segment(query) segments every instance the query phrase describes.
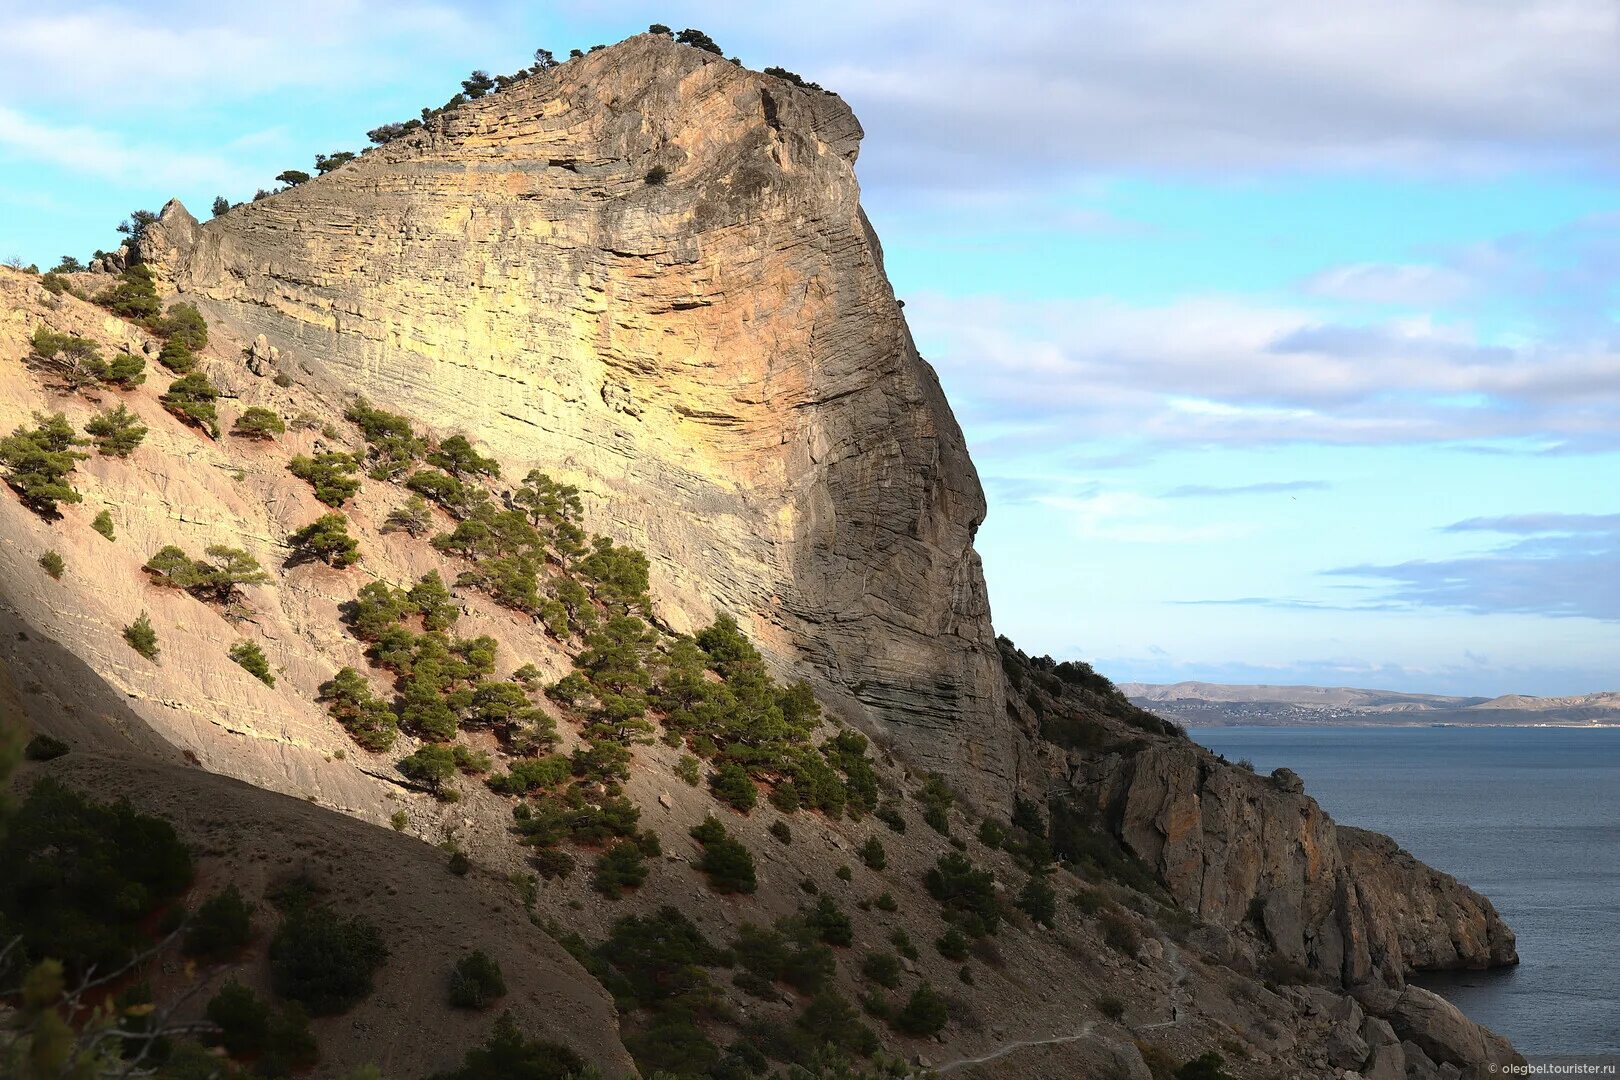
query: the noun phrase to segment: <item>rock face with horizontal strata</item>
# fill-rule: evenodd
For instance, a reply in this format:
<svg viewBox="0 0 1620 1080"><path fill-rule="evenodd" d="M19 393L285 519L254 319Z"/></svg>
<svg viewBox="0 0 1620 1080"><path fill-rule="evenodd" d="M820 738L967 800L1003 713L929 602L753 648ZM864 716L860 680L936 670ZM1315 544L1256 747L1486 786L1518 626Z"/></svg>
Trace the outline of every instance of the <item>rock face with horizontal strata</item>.
<svg viewBox="0 0 1620 1080"><path fill-rule="evenodd" d="M931 369L918 355L883 271L881 249L860 208L853 166L862 129L840 98L770 78L660 36L642 35L441 115L428 129L368 152L335 172L199 225L175 203L140 244L139 257L243 346L260 334L320 379L481 439L511 468L539 467L584 487L595 525L647 550L667 616L678 630L729 610L782 668L809 674L831 709L881 734L917 765L946 772L967 795L998 804L1009 799L1020 743L1007 723L981 564L972 544L985 502L962 436Z"/></svg>

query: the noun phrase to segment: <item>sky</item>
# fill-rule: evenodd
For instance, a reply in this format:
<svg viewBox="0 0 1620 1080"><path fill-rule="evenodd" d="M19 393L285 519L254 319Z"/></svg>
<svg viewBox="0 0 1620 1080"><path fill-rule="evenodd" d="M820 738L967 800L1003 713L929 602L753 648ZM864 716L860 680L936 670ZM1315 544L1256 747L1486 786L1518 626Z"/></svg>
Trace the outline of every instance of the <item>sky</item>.
<svg viewBox="0 0 1620 1080"><path fill-rule="evenodd" d="M662 24L703 29L751 68L780 64L845 96L867 130L857 172L898 296L963 425L991 507L980 537L997 628L1031 652L1086 659L1117 680L1315 683L1463 694L1576 694L1620 687L1620 190L1620 7L1611 0L1229 0L1108 2L953 3L454 3L447 0L265 0L255 3L0 3L0 254L41 264L115 245L114 223L176 195L202 214L217 193L238 201L321 152L360 148L366 130L446 100L470 70L516 71L542 46L561 55Z"/></svg>

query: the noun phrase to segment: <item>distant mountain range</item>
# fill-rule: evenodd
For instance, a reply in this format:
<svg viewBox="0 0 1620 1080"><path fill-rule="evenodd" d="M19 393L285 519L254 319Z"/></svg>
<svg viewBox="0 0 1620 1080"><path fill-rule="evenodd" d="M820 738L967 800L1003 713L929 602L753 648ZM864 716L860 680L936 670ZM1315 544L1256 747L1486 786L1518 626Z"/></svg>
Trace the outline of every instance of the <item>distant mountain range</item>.
<svg viewBox="0 0 1620 1080"><path fill-rule="evenodd" d="M1620 690L1561 697L1537 697L1513 694L1492 698L1417 694L1383 690L1334 687L1221 684L1190 681L1171 684L1124 683L1119 686L1132 702L1163 717L1191 726L1349 724L1408 726L1443 724L1486 726L1620 726Z"/></svg>

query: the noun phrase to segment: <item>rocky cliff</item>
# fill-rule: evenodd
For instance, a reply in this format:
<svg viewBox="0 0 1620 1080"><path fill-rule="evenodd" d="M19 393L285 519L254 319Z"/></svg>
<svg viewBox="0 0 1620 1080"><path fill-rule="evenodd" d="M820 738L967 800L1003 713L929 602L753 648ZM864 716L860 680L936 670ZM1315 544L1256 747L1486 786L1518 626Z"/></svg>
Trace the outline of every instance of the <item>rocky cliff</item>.
<svg viewBox="0 0 1620 1080"><path fill-rule="evenodd" d="M649 551L668 620L681 630L731 611L780 665L809 673L832 708L884 736L918 765L952 774L971 795L1004 803L1014 771L980 561L971 544L985 504L961 434L930 367L917 354L882 268L882 251L862 212L853 168L862 129L839 97L759 74L659 35L643 35L469 103L327 175L199 226L176 205L149 234L139 255L242 345L264 333L289 363L397 409L469 432L517 469L538 463L585 488L593 521Z"/></svg>
<svg viewBox="0 0 1620 1080"><path fill-rule="evenodd" d="M1071 778L1075 788L1110 826L1129 851L1149 865L1181 904L1212 925L1253 928L1282 962L1320 973L1347 987L1371 981L1399 985L1406 973L1418 970L1497 967L1517 962L1514 937L1487 898L1411 857L1385 836L1335 825L1286 769L1268 778L1223 763L1192 743L1165 742L1130 755L1110 755L1087 761Z"/></svg>
<svg viewBox="0 0 1620 1080"><path fill-rule="evenodd" d="M363 888L418 941L437 927L379 894L449 898L486 939L529 932L511 913L473 917L507 879L529 883L532 919L596 943L620 915L675 904L716 941L801 912L812 892L845 904L860 951L915 941L896 988L948 987L950 1021L932 1040L889 1030L884 1041L914 1062L943 1061L962 1075L1133 1076L1220 1047L1242 1077L1455 1077L1464 1067L1513 1060L1512 1049L1402 979L1411 969L1512 963L1513 939L1485 900L1374 835L1336 827L1287 775L1263 779L1216 759L1085 671L1080 689L994 639L972 536L985 507L959 428L906 331L860 208L852 166L860 128L838 98L758 74L662 37L644 36L523 79L314 180L201 224L172 203L134 251L170 292L204 309L212 338L198 360L220 393L221 426L257 407L289 421L273 441L207 437L163 409L161 368L142 386L64 394L28 358L36 328L85 337L110 356L159 356L153 332L31 275L0 268L0 433L56 409L80 429L99 406L124 405L151 431L128 458L88 457L71 476L83 499L53 518L0 499L0 692L0 720L18 715L72 750L38 768L104 789L131 783L224 861L208 873L238 874L230 817L262 816L259 833L287 831L297 852L246 853L343 876L342 864L303 856L305 831L375 869ZM407 491L375 476L342 505L364 557L352 568L285 563L287 535L327 509L287 470L293 455L366 449L344 414L356 391L406 415L430 442L459 428L499 460L509 481L535 466L584 487L591 526L652 556L656 615L677 630L735 613L785 677L810 676L829 711L878 735L872 766L888 822L765 805L739 813L678 767L682 737L630 745L624 791L660 844L644 886L608 904L581 873L538 880L510 825L529 802L465 777L461 802L443 801L399 774L399 756L358 746L316 697L339 666L373 670L344 613L367 580L407 584L434 570L454 585L458 635L498 638L501 677L530 662L548 685L574 669L581 643L456 582L470 562L384 525ZM272 572L228 607L159 586L141 566L166 543L197 552L216 542L245 548ZM961 960L933 947L952 917L926 875L963 852L988 874L1007 927ZM624 1064L599 987L548 943L523 945L544 1005L577 1011L604 1065ZM704 892L690 828L716 813L760 862L756 894ZM1018 793L1076 809L1055 879L1067 896L1042 923L1011 902L1045 877L1039 799L1010 827L1005 812ZM705 1021L723 1043L754 1022L802 1023L793 994L732 991L728 1010ZM472 900L396 850L421 839L470 853L490 897ZM929 806L942 833L918 820L922 772L938 770L984 814ZM400 964L386 990L427 1031L437 1022L419 971ZM119 633L142 610L161 628L161 663L140 660ZM581 747L586 716L537 693L567 752ZM278 678L270 688L226 657L241 640L261 646ZM853 952L829 976L850 1001L874 992ZM509 767L522 753L475 729L453 735ZM452 1065L468 1040L456 1042L420 1048L424 1065ZM407 832L320 824L333 811ZM647 1020L630 1010L617 1019L627 1047ZM113 541L90 524L105 509L117 529ZM851 855L881 837L886 861ZM39 564L48 550L63 561L59 579ZM105 274L69 282L94 295Z"/></svg>

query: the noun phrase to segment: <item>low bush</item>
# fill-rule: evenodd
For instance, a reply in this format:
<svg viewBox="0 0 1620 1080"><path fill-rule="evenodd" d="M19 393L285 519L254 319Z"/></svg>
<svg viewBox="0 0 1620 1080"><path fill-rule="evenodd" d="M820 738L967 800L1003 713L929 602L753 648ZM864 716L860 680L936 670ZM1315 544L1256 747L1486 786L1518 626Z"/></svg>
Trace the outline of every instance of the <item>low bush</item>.
<svg viewBox="0 0 1620 1080"><path fill-rule="evenodd" d="M644 856L639 846L633 841L623 840L601 853L596 859L592 877L592 888L611 899L618 899L626 890L636 888L644 882L648 873Z"/></svg>
<svg viewBox="0 0 1620 1080"><path fill-rule="evenodd" d="M452 969L449 988L449 1001L452 1006L467 1009L485 1009L507 993L507 989L499 963L481 950L475 950L461 958Z"/></svg>
<svg viewBox="0 0 1620 1080"><path fill-rule="evenodd" d="M116 542L116 533L115 526L109 511L103 510L93 519L91 525L92 529L109 541Z"/></svg>
<svg viewBox="0 0 1620 1080"><path fill-rule="evenodd" d="M344 1012L371 992L375 972L389 956L379 927L362 917L344 918L325 906L305 904L290 910L271 941L269 952L272 980L277 993L302 1004L315 1016Z"/></svg>
<svg viewBox="0 0 1620 1080"><path fill-rule="evenodd" d="M436 1074L431 1080L585 1080L591 1073L582 1057L566 1046L554 1042L525 1039L510 1013L503 1013L497 1020L488 1041L481 1047L467 1050L460 1068Z"/></svg>
<svg viewBox="0 0 1620 1080"><path fill-rule="evenodd" d="M359 477L360 462L353 454L325 451L312 456L297 454L287 466L289 472L310 484L318 501L335 508L340 507L360 490L361 484Z"/></svg>
<svg viewBox="0 0 1620 1080"><path fill-rule="evenodd" d="M961 928L967 935L976 937L995 933L999 925L1000 915L993 874L986 870L978 870L965 855L953 851L939 858L925 876L925 884L930 894L942 904L946 918Z"/></svg>
<svg viewBox="0 0 1620 1080"><path fill-rule="evenodd" d="M185 954L212 960L229 959L239 954L252 938L252 923L253 905L247 901L234 883L218 891L202 904L187 922L183 946Z"/></svg>
<svg viewBox="0 0 1620 1080"><path fill-rule="evenodd" d="M119 969L145 940L147 920L181 893L192 877L191 854L167 821L137 812L126 803L97 803L50 777L39 780L9 818L0 839L0 921L7 941L16 938L26 959L56 958L74 975L94 966L104 971Z"/></svg>
<svg viewBox="0 0 1620 1080"><path fill-rule="evenodd" d="M59 580L65 575L65 564L60 554L52 549L47 551L37 560L40 567L54 580Z"/></svg>
<svg viewBox="0 0 1620 1080"><path fill-rule="evenodd" d="M101 410L85 424L85 429L98 453L104 456L126 458L141 444L149 429L140 423L136 415L121 403L112 408Z"/></svg>
<svg viewBox="0 0 1620 1080"><path fill-rule="evenodd" d="M729 836L723 825L711 816L691 830L691 835L703 846L703 855L697 866L708 878L710 887L721 893L753 893L757 887L754 861L751 854L744 845Z"/></svg>
<svg viewBox="0 0 1620 1080"><path fill-rule="evenodd" d="M40 733L33 736L25 746L24 755L27 760L42 762L53 760L67 754L70 750L68 744L46 733Z"/></svg>
<svg viewBox="0 0 1620 1080"><path fill-rule="evenodd" d="M875 871L880 871L886 868L887 864L886 852L881 842L875 837L870 837L857 849L857 853L864 865Z"/></svg>
<svg viewBox="0 0 1620 1080"><path fill-rule="evenodd" d="M897 988L900 984L902 968L898 957L888 951L871 951L866 954L863 960L861 970L863 977L881 986L892 989Z"/></svg>
<svg viewBox="0 0 1620 1080"><path fill-rule="evenodd" d="M914 1037L924 1037L933 1035L943 1029L949 1019L949 1011L946 999L925 982L918 986L905 1005L895 1016L893 1025L898 1032Z"/></svg>
<svg viewBox="0 0 1620 1080"><path fill-rule="evenodd" d="M130 647L149 661L157 662L161 651L158 642L157 635L146 612L143 611L133 623L126 625L123 631L123 637Z"/></svg>
<svg viewBox="0 0 1620 1080"><path fill-rule="evenodd" d="M253 642L241 641L231 647L228 654L230 659L269 687L275 687L276 679L261 647Z"/></svg>
<svg viewBox="0 0 1620 1080"><path fill-rule="evenodd" d="M233 425L231 432L233 436L269 441L286 432L286 426L280 416L268 408L255 406L247 409L239 416Z"/></svg>
<svg viewBox="0 0 1620 1080"><path fill-rule="evenodd" d="M220 392L202 372L191 371L172 382L166 392L159 397L160 402L169 412L188 425L196 427L215 438L219 436L216 402Z"/></svg>

